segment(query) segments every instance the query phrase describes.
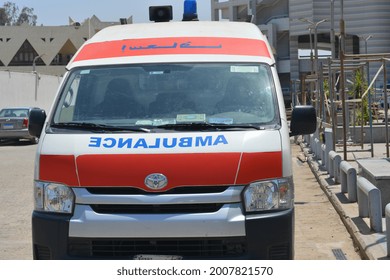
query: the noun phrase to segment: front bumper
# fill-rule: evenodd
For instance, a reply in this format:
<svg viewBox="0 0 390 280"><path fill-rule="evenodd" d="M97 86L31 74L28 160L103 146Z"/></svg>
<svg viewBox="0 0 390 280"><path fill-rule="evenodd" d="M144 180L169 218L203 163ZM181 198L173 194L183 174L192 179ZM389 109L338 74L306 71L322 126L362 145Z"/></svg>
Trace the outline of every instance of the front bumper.
<svg viewBox="0 0 390 280"><path fill-rule="evenodd" d="M34 259L132 259L137 255L147 254L160 255L179 255L186 259L293 259L294 253L294 209L290 210L249 216L245 220L245 236L232 236L185 238L159 238L157 232L155 238L131 238L131 232L128 237L112 238L84 238L69 237L69 223L72 216L66 215L56 215L38 212L33 212L32 220L33 254Z"/></svg>

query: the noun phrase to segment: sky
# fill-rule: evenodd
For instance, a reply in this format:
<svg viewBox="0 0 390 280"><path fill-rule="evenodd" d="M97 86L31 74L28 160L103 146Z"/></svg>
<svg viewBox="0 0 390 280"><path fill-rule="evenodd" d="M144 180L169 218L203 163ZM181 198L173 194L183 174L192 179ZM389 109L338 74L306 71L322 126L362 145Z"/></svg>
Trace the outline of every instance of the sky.
<svg viewBox="0 0 390 280"><path fill-rule="evenodd" d="M65 25L69 25L69 17L75 21L82 22L86 19L96 15L102 21L119 21L120 18L128 18L133 15L133 23L149 22L149 6L169 5L173 6L173 21L182 21L184 0L110 0L106 1L98 0L5 0L0 0L0 7L6 2L13 2L20 10L24 7L33 8L35 16L37 14L37 25L52 26ZM197 0L198 16L200 20L209 20L211 17L211 1L207 0Z"/></svg>

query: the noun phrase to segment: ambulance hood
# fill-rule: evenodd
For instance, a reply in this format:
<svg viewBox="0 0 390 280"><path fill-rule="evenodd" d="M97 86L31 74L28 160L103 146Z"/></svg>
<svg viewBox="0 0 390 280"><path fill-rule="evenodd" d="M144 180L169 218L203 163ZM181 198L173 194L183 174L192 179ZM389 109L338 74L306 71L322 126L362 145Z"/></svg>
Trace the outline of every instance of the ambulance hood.
<svg viewBox="0 0 390 280"><path fill-rule="evenodd" d="M37 174L39 180L59 183L74 187L133 187L151 191L145 184L146 176L153 174L163 174L167 179L167 185L159 191L165 191L180 186L203 186L244 185L254 181L263 179L281 177L283 173L282 145L279 130L264 130L259 131L178 133L134 134L46 134L41 140L39 160L39 170Z"/></svg>

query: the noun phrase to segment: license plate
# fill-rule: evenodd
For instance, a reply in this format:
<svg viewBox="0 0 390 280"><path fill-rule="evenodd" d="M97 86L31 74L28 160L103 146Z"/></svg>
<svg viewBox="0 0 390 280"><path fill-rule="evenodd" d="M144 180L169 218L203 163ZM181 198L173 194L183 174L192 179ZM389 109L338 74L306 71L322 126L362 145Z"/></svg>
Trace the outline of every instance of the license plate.
<svg viewBox="0 0 390 280"><path fill-rule="evenodd" d="M133 259L136 260L182 260L183 258L182 256L172 255L151 255L143 254L141 255L135 255Z"/></svg>
<svg viewBox="0 0 390 280"><path fill-rule="evenodd" d="M14 125L12 124L3 124L3 129L13 129L14 127Z"/></svg>

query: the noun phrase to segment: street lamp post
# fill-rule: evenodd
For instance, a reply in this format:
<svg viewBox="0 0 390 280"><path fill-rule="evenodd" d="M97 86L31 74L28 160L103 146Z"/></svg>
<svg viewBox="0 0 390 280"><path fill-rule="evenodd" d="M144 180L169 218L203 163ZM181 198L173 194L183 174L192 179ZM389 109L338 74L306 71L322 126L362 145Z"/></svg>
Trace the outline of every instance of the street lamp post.
<svg viewBox="0 0 390 280"><path fill-rule="evenodd" d="M344 4L343 0L340 0L341 4L341 8L340 29L340 65L340 92L342 105L343 131L343 156L344 160L347 160L347 131L349 128L349 124L347 121L347 112L348 108L346 105L345 81L344 65L345 55L345 32L344 9Z"/></svg>
<svg viewBox="0 0 390 280"><path fill-rule="evenodd" d="M373 136L372 113L372 95L370 94L368 94L369 120L370 127L371 151L371 157L374 157L374 148L373 139L372 134ZM368 35L365 39L364 37L365 45L365 53L368 54L368 48L367 43L369 39L373 37L372 35ZM367 84L369 87L370 83L370 77L369 62L367 62Z"/></svg>
<svg viewBox="0 0 390 280"><path fill-rule="evenodd" d="M309 37L310 45L310 54L311 70L311 74L314 74L314 67L313 50L312 33L312 28L310 27L308 28L310 33Z"/></svg>
<svg viewBox="0 0 390 280"><path fill-rule="evenodd" d="M33 67L33 72L35 75L35 101L37 101L38 84L38 80L39 80L38 74L36 70L36 63L37 59L41 58L44 54L41 54L41 55L34 57L32 65Z"/></svg>
<svg viewBox="0 0 390 280"><path fill-rule="evenodd" d="M310 24L309 28L310 32L310 40L312 34L311 30L315 29L314 30L314 53L315 51L314 58L314 68L316 76L316 86L315 90L316 96L316 107L317 113L319 110L319 105L318 101L319 91L319 80L318 73L319 75L318 58L318 37L317 30L319 25L327 21L327 19L323 19L317 22L314 22L308 19L304 18L300 18L299 20Z"/></svg>
<svg viewBox="0 0 390 280"><path fill-rule="evenodd" d="M37 72L36 71L36 63L37 59L41 58L44 54L41 54L41 55L34 57L32 64L33 68L33 73Z"/></svg>
<svg viewBox="0 0 390 280"><path fill-rule="evenodd" d="M372 35L368 35L365 39L364 37L365 43L365 54L368 54L368 40L372 38L374 36ZM369 85L370 82L369 67L369 63L367 63L367 79Z"/></svg>
<svg viewBox="0 0 390 280"><path fill-rule="evenodd" d="M331 0L331 24L330 37L331 49L332 59L334 59L336 58L335 45L335 36L334 19L334 0Z"/></svg>
<svg viewBox="0 0 390 280"><path fill-rule="evenodd" d="M314 30L314 42L315 60L315 66L314 68L316 73L318 73L318 32L317 34L318 26L322 23L328 21L328 19L323 19L317 22L314 22L305 18L301 18L300 20L304 22L306 22L310 24L309 28L310 30ZM311 32L310 35L311 37Z"/></svg>
<svg viewBox="0 0 390 280"><path fill-rule="evenodd" d="M324 19L320 21L315 23L314 26L314 38L315 58L315 62L316 80L316 92L317 98L320 96L320 102L317 101L317 109L319 112L320 118L324 111L323 109L322 111L322 106L326 104L324 104L325 99L323 95L320 95L321 88L320 90L319 75L319 64L318 45L318 31L317 33L318 25L320 24L327 21L327 19Z"/></svg>

